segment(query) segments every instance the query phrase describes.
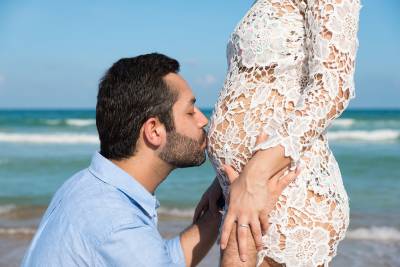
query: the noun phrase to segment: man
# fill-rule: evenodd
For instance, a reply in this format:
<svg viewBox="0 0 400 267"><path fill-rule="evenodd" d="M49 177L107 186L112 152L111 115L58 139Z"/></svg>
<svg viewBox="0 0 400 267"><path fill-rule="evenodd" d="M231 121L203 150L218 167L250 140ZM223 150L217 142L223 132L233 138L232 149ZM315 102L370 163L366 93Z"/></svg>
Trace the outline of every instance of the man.
<svg viewBox="0 0 400 267"><path fill-rule="evenodd" d="M206 135L204 128L209 121L195 105L195 99L189 86L178 73L180 64L175 60L160 54L149 54L141 56L119 60L108 70L100 83L96 111L96 121L100 142L100 152L94 155L90 166L71 177L55 194L42 220L23 261L23 266L194 266L203 258L216 240L221 218L215 207L222 194L218 184L215 180L204 196L200 206L197 210L193 224L175 238L168 240L163 239L157 229L157 209L159 204L154 195L155 190L173 169L200 165L205 161ZM280 190L289 183L294 177L293 172L281 179ZM232 180L236 177L227 166L228 174Z"/></svg>

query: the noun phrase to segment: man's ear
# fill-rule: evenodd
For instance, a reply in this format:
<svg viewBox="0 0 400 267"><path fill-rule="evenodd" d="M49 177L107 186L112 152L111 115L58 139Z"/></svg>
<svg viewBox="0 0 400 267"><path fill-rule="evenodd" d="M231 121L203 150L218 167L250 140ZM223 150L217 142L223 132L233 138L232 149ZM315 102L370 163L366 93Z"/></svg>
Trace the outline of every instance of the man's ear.
<svg viewBox="0 0 400 267"><path fill-rule="evenodd" d="M164 124L161 123L158 118L152 117L147 120L143 125L143 137L146 144L155 148L157 148L162 145L165 141L166 137L166 130Z"/></svg>

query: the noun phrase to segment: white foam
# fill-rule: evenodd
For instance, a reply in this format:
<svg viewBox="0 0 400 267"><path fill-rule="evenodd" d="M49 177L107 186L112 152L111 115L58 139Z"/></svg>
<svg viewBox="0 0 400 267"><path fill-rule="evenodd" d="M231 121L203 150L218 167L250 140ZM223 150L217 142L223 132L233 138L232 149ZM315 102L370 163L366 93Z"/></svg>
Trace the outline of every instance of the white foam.
<svg viewBox="0 0 400 267"><path fill-rule="evenodd" d="M63 125L64 123L69 126L80 127L84 127L94 125L96 124L96 120L94 119L83 119L72 118L68 119L64 119L66 120L58 119L49 119L44 121L45 124L51 126Z"/></svg>
<svg viewBox="0 0 400 267"><path fill-rule="evenodd" d="M350 239L363 240L389 241L400 241L400 231L397 229L390 227L372 227L370 228L360 228L353 230L348 231L346 234L346 238Z"/></svg>
<svg viewBox="0 0 400 267"><path fill-rule="evenodd" d="M23 227L21 228L0 228L0 234L5 235L33 235L36 231L37 230L33 228L29 228Z"/></svg>
<svg viewBox="0 0 400 267"><path fill-rule="evenodd" d="M96 124L96 120L92 119L67 119L66 122L66 124L71 126L82 127L87 126L94 125Z"/></svg>
<svg viewBox="0 0 400 267"><path fill-rule="evenodd" d="M0 215L8 213L17 208L15 207L17 206L10 204L6 205L1 205L0 208Z"/></svg>
<svg viewBox="0 0 400 267"><path fill-rule="evenodd" d="M158 210L158 214L161 215L171 216L175 217L184 218L192 218L194 214L194 209L181 209L173 208L169 209L163 208L159 208Z"/></svg>
<svg viewBox="0 0 400 267"><path fill-rule="evenodd" d="M342 127L349 127L355 123L355 120L353 119L338 119L333 121L333 126Z"/></svg>
<svg viewBox="0 0 400 267"><path fill-rule="evenodd" d="M352 140L373 141L386 141L395 140L399 138L400 138L400 131L396 130L388 129L381 129L383 130L365 131L332 131L328 132L328 139L331 140Z"/></svg>
<svg viewBox="0 0 400 267"><path fill-rule="evenodd" d="M15 143L25 143L48 144L95 144L99 143L98 137L97 135L83 134L72 134L68 133L50 134L25 134L3 133L0 132L0 142Z"/></svg>

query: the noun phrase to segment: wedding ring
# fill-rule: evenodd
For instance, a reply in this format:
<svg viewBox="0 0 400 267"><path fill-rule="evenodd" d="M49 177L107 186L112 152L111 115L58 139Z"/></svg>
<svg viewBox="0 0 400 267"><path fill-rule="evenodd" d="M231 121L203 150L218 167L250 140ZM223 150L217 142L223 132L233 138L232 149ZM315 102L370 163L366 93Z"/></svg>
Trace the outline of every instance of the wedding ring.
<svg viewBox="0 0 400 267"><path fill-rule="evenodd" d="M247 224L239 224L240 227L249 228L251 227Z"/></svg>

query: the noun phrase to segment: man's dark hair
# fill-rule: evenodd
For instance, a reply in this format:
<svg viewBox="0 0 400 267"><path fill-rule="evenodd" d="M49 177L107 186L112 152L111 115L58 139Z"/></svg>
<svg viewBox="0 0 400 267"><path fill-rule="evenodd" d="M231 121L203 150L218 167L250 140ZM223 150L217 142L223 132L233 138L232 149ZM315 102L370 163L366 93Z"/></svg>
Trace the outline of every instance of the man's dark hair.
<svg viewBox="0 0 400 267"><path fill-rule="evenodd" d="M145 121L152 117L157 117L165 126L168 132L174 130L172 107L177 100L178 94L174 89L169 87L163 78L170 73L179 73L179 62L162 54L153 53L130 58L124 58L119 60L106 72L99 85L96 110L96 123L99 135L100 143L100 153L105 157L109 159L119 160L127 158L134 155L141 127Z"/></svg>

